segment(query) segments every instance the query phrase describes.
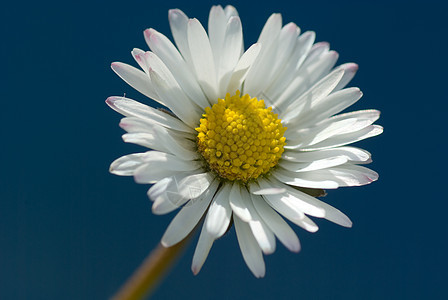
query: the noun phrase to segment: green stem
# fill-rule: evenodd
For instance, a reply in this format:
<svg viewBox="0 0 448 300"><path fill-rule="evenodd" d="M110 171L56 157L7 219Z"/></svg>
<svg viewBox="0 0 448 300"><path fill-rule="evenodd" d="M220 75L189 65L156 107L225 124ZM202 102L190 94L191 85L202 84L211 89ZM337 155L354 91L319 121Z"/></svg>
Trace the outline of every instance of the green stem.
<svg viewBox="0 0 448 300"><path fill-rule="evenodd" d="M176 260L176 258L183 252L181 251L190 239L189 236L182 241L171 247L167 248L159 244L146 258L140 266L120 289L110 300L138 300L143 299L154 291L157 285L172 266Z"/></svg>

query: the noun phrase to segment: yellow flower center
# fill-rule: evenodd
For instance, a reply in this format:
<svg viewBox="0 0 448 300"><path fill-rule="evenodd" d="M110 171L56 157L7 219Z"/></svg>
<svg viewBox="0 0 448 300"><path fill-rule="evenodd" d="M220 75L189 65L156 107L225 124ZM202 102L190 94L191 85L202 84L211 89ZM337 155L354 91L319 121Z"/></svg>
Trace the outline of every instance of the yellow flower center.
<svg viewBox="0 0 448 300"><path fill-rule="evenodd" d="M215 171L220 177L230 180L237 180L245 182L266 173L277 164L284 150L285 140L284 133L287 128L283 126L277 114L273 113L271 107L266 108L263 100L258 101L257 98L252 98L247 94L241 97L238 90L234 96L226 95L225 99L218 99L218 103L206 108L204 116L200 120L200 126L195 130L198 132L197 139L198 148L211 170Z"/></svg>

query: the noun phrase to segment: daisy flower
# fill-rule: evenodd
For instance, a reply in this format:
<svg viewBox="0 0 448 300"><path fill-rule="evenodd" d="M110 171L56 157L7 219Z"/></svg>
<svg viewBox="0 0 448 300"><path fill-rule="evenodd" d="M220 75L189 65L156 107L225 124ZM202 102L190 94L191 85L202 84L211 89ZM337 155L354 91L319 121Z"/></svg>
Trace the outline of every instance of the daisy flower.
<svg viewBox="0 0 448 300"><path fill-rule="evenodd" d="M322 195L324 189L365 185L378 179L377 173L363 166L371 161L371 155L367 151L346 145L380 134L383 127L373 124L379 117L379 110L367 110L338 114L361 98L362 94L358 88L345 88L358 69L357 64L349 63L334 67L339 54L329 49L329 44L325 42L315 43L315 33L311 31L303 32L294 22L283 26L281 14L273 14L267 21L256 43L244 50L241 22L235 7L213 6L210 12L207 32L197 19L189 19L180 9L169 10L169 21L175 45L164 35L153 29L144 30L144 37L151 51L133 49L131 54L141 69L119 62L113 63L112 68L123 80L141 93L159 103L165 109L156 109L124 97L109 97L106 102L111 108L125 116L119 124L127 132L123 136L123 141L140 145L151 150L120 157L111 164L110 170L113 174L134 177L137 183L152 184L147 194L153 202L152 211L156 214L165 214L180 208L162 238L161 244L168 248L182 241L203 219L201 231L192 262L192 272L198 274L215 240L222 237L234 223L239 245L246 264L256 277L263 277L265 273L263 255L275 252L277 238L287 249L296 252L300 250L300 241L285 219L310 232L318 231L318 227L309 216L326 219L344 227L352 227L350 219L340 211L316 198Z"/></svg>

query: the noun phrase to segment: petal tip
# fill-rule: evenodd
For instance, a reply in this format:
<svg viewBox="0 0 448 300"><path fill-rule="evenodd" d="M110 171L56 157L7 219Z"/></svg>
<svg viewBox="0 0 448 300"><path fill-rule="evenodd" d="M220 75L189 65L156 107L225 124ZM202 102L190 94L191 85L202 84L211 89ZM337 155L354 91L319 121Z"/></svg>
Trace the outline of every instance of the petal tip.
<svg viewBox="0 0 448 300"><path fill-rule="evenodd" d="M286 30L292 33L297 30L298 26L293 22L291 22L287 24L284 27Z"/></svg>
<svg viewBox="0 0 448 300"><path fill-rule="evenodd" d="M237 23L235 24L241 23L240 17L238 16L234 16L230 17L230 18L228 22L228 24L233 23Z"/></svg>
<svg viewBox="0 0 448 300"><path fill-rule="evenodd" d="M377 135L382 134L384 132L384 128L380 125L374 125L374 134Z"/></svg>
<svg viewBox="0 0 448 300"><path fill-rule="evenodd" d="M354 72L358 71L359 67L359 65L355 63L349 63L345 64L348 66L346 68L351 71Z"/></svg>
<svg viewBox="0 0 448 300"><path fill-rule="evenodd" d="M172 246L174 246L168 243L164 240L164 237L162 237L162 240L160 242L163 247L168 248Z"/></svg>
<svg viewBox="0 0 448 300"><path fill-rule="evenodd" d="M120 67L120 63L118 62L112 62L111 65L112 70L116 71L115 70L115 69Z"/></svg>
<svg viewBox="0 0 448 300"><path fill-rule="evenodd" d="M329 50L329 55L333 56L332 57L337 59L338 57L339 59L339 53L337 51L333 50L331 50L330 52ZM346 71L343 69L342 69L342 70Z"/></svg>
<svg viewBox="0 0 448 300"><path fill-rule="evenodd" d="M223 7L220 5L213 5L211 8L211 13L216 13L218 11L224 11Z"/></svg>
<svg viewBox="0 0 448 300"><path fill-rule="evenodd" d="M125 128L129 128L129 124L126 122L126 118L122 118L124 119L121 119L119 123L119 127L125 130L127 129Z"/></svg>
<svg viewBox="0 0 448 300"><path fill-rule="evenodd" d="M317 43L316 43L312 46L315 47L325 47L329 48L330 44L330 43L326 41L322 41Z"/></svg>
<svg viewBox="0 0 448 300"><path fill-rule="evenodd" d="M304 36L309 37L307 36L315 37L316 35L315 31L310 30L305 32L301 35Z"/></svg>
<svg viewBox="0 0 448 300"><path fill-rule="evenodd" d="M143 32L145 39L149 40L149 39L153 33L153 29L152 28L148 28L143 31Z"/></svg>
<svg viewBox="0 0 448 300"><path fill-rule="evenodd" d="M168 12L169 16L181 15L182 13L182 11L181 10L176 8L177 9L169 9Z"/></svg>
<svg viewBox="0 0 448 300"><path fill-rule="evenodd" d="M317 226L313 226L315 227L310 227L306 230L312 233L314 233L318 231L319 229L319 227Z"/></svg>
<svg viewBox="0 0 448 300"><path fill-rule="evenodd" d="M223 9L227 10L225 11L232 10L236 11L236 8L232 5L225 5L227 6Z"/></svg>
<svg viewBox="0 0 448 300"><path fill-rule="evenodd" d="M296 246L295 246L289 250L295 253L299 253L301 250L301 245L299 244Z"/></svg>
<svg viewBox="0 0 448 300"><path fill-rule="evenodd" d="M116 99L116 97L115 96L112 96L108 97L105 101L105 102L108 106L113 107L115 103Z"/></svg>
<svg viewBox="0 0 448 300"><path fill-rule="evenodd" d="M201 264L194 260L196 259L194 257L193 260L191 268L192 273L196 276L197 275L198 275L202 267L202 264Z"/></svg>
<svg viewBox="0 0 448 300"><path fill-rule="evenodd" d="M200 270L200 269L193 267L191 268L192 272L195 276L198 275L198 274Z"/></svg>
<svg viewBox="0 0 448 300"><path fill-rule="evenodd" d="M156 202L154 202L151 208L152 213L155 215L161 215L163 214L159 211L160 207ZM134 178L136 182L137 183L142 183L140 182L139 182L135 175L134 174Z"/></svg>

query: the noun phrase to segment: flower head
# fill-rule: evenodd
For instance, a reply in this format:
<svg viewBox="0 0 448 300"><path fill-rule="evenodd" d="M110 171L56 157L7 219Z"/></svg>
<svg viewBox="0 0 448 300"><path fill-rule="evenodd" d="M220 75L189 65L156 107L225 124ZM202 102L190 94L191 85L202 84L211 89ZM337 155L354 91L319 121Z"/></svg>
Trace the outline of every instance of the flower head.
<svg viewBox="0 0 448 300"><path fill-rule="evenodd" d="M164 214L181 207L162 238L162 244L168 247L180 242L204 219L200 236L193 259L192 269L195 274L199 272L215 240L222 236L233 222L245 262L256 277L264 277L265 267L262 254L274 253L276 246L276 238L292 251L300 251L300 241L283 217L310 232L318 231L318 227L308 216L323 218L345 227L352 227L349 218L337 209L315 198L325 189L368 184L378 178L377 173L362 166L372 160L368 151L346 145L382 133L382 127L372 124L379 118L379 110L367 110L338 114L361 98L362 94L358 88L344 88L357 72L357 64L350 63L334 68L338 55L335 51L330 51L327 43L314 43L315 33L309 31L301 34L299 27L292 23L282 26L281 14L273 14L266 23L257 42L244 51L241 23L236 10L231 6L213 6L209 14L208 35L198 20L189 18L180 10L169 10L169 20L176 47L167 37L153 29L144 31L145 39L151 51L133 49L132 54L142 71L124 63L113 63L112 68L123 80L145 95L166 107L169 111L159 110L124 97L110 97L106 101L111 108L126 116L119 124L127 133L123 135L124 141L144 146L151 151L123 156L112 163L110 170L114 174L134 177L137 183L153 184L148 192L154 214Z"/></svg>

